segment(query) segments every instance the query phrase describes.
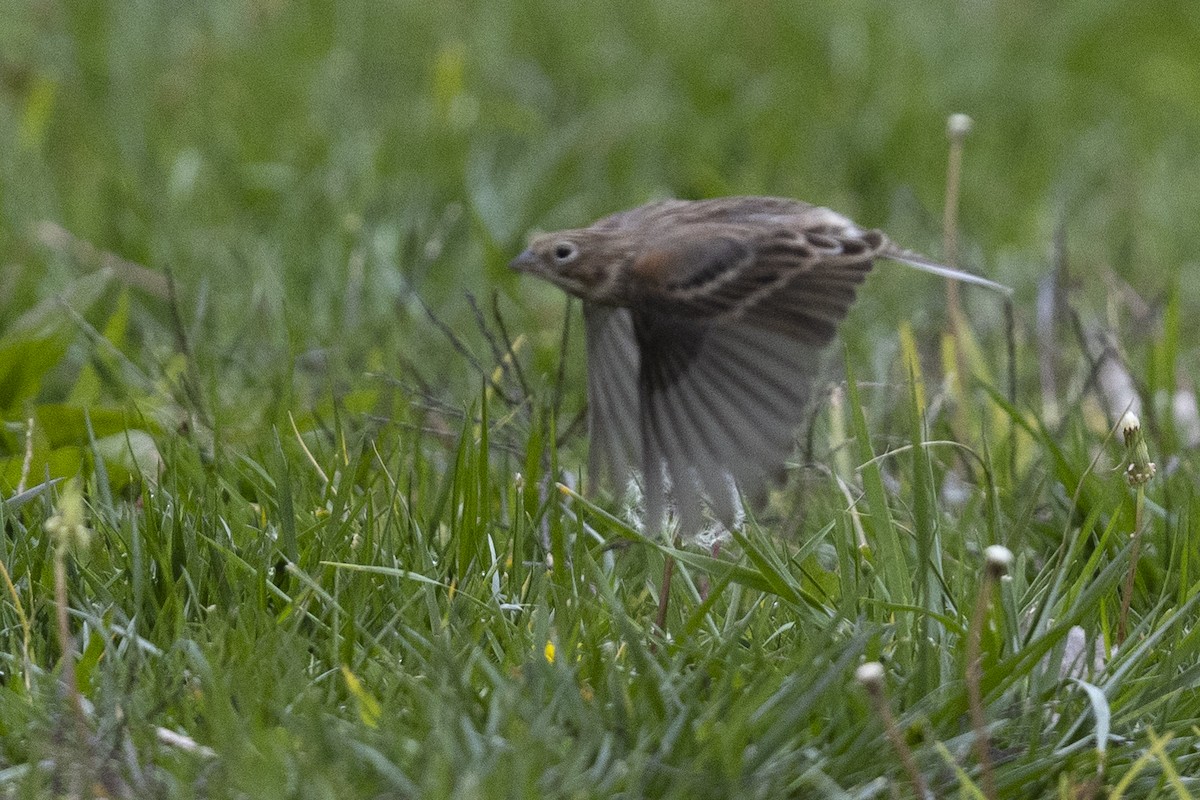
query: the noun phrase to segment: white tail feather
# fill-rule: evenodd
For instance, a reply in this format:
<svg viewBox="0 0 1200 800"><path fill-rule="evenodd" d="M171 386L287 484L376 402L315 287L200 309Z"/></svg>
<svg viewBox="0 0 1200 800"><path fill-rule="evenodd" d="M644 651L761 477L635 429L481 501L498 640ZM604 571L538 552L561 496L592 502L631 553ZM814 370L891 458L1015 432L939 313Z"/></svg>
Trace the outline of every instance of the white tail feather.
<svg viewBox="0 0 1200 800"><path fill-rule="evenodd" d="M980 286L999 292L1007 297L1012 297L1013 289L997 282L960 270L940 264L912 251L902 250L897 248L890 251L885 251L881 256L907 265L922 271L949 279Z"/></svg>

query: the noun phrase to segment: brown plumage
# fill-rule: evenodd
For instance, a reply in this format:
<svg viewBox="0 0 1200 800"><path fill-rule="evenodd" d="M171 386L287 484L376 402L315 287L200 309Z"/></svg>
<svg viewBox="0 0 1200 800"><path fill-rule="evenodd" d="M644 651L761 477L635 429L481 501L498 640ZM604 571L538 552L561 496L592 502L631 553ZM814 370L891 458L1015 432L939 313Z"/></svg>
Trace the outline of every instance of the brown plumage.
<svg viewBox="0 0 1200 800"><path fill-rule="evenodd" d="M834 211L789 199L765 197L733 197L699 201L664 200L608 216L587 227L537 236L511 267L542 277L583 300L587 341L591 481L605 473L619 492L634 468L643 475L648 531L663 524L668 497L674 500L684 531L695 531L701 525L701 497L726 526L737 517L738 489L755 496L783 466L809 399L819 350L830 342L877 257L904 261L925 270L978 283L996 284L941 266L894 245L879 231L861 229Z"/></svg>

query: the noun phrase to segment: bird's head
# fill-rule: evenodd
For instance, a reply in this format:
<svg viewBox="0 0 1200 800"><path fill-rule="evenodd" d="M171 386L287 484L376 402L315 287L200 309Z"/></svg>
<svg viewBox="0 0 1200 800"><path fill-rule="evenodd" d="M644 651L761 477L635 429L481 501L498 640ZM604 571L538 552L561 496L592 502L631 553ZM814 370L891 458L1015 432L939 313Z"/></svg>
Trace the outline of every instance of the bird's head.
<svg viewBox="0 0 1200 800"><path fill-rule="evenodd" d="M620 277L621 265L628 258L619 244L620 237L611 233L586 229L576 229L534 236L525 250L509 264L512 269L535 275L551 282L571 294L586 300L605 302L612 294Z"/></svg>

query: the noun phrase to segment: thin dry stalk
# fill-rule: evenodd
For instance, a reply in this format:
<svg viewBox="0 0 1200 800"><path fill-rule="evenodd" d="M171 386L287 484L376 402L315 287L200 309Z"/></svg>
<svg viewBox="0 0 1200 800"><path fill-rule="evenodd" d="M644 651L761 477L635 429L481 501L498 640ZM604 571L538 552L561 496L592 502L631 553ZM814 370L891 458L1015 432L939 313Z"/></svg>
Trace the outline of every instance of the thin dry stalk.
<svg viewBox="0 0 1200 800"><path fill-rule="evenodd" d="M1137 415L1127 410L1119 423L1128 452L1127 479L1131 486L1135 487L1135 519L1129 567L1123 588L1121 607L1117 632L1117 644L1123 644L1127 635L1128 617L1135 581L1142 535L1145 495L1145 484L1155 476L1156 466L1149 458L1148 448Z"/></svg>
<svg viewBox="0 0 1200 800"><path fill-rule="evenodd" d="M943 222L943 258L947 267L958 268L958 212L961 183L963 143L972 126L971 118L963 114L950 115L947 125L949 143L947 178ZM948 280L946 286L950 333L957 338L959 331L958 326L963 318L957 281Z"/></svg>
<svg viewBox="0 0 1200 800"><path fill-rule="evenodd" d="M994 800L997 796L991 752L990 737L988 732L982 694L982 633L987 621L991 597L1000 577L1005 573L1012 560L1012 553L1006 548L998 546L987 547L984 576L968 632L966 656L966 685L970 718L974 734L974 748L980 767L982 790L987 800Z"/></svg>
<svg viewBox="0 0 1200 800"><path fill-rule="evenodd" d="M923 800L933 797L918 768L912 752L900 731L895 718L890 709L884 686L884 671L882 665L877 662L869 662L859 667L856 677L866 690L874 711L880 719L886 735L897 754L917 796Z"/></svg>

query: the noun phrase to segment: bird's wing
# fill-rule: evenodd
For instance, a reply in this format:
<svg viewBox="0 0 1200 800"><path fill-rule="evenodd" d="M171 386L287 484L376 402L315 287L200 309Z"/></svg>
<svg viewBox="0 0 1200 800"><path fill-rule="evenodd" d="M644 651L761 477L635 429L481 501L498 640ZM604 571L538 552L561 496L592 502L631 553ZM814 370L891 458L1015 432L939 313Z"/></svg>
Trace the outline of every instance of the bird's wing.
<svg viewBox="0 0 1200 800"><path fill-rule="evenodd" d="M891 245L878 231L840 230L814 226L700 223L678 226L644 247L629 265L630 284L639 294L636 299L642 306L700 320L743 320L749 324L789 335L813 345L827 344L854 299L856 289L870 270L873 259Z"/></svg>
<svg viewBox="0 0 1200 800"><path fill-rule="evenodd" d="M820 223L834 213L794 199L764 196L729 196L695 201L671 199L661 200L609 216L597 221L593 226L605 229L624 228L654 228L699 222L742 223L762 224L783 221L787 224L811 225ZM843 217L837 215L839 223L851 224Z"/></svg>
<svg viewBox="0 0 1200 800"><path fill-rule="evenodd" d="M615 492L622 493L633 469L641 467L638 384L639 358L631 314L628 310L584 303L587 357L587 389L590 450L589 457L589 481L593 483L607 478Z"/></svg>
<svg viewBox="0 0 1200 800"><path fill-rule="evenodd" d="M779 472L794 444L794 432L804 418L820 349L798 338L739 321L704 321L675 315L634 312L633 329L640 351L641 427L642 469L646 479L647 521L656 524L659 514L652 502L663 494L660 485L665 477L686 532L700 527L700 500L703 495L720 521L730 526L737 514L735 485L750 496L757 497Z"/></svg>

